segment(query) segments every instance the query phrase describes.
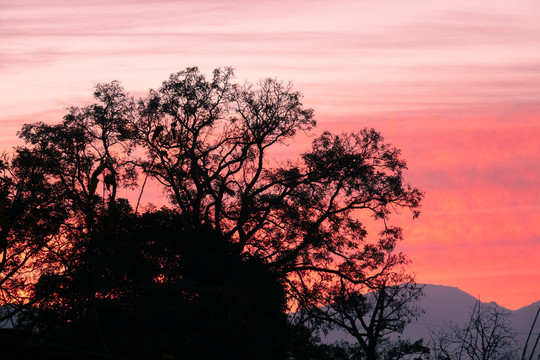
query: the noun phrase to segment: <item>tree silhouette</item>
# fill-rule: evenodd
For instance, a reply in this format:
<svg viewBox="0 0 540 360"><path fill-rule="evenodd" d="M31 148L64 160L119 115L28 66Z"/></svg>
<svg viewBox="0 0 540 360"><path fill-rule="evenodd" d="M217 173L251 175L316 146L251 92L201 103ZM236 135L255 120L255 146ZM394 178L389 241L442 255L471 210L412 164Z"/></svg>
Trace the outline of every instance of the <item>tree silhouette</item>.
<svg viewBox="0 0 540 360"><path fill-rule="evenodd" d="M133 136L147 154L137 162L143 171L161 182L169 192L173 202L195 224L210 224L242 253L254 254L285 275L295 274L295 279L288 277L290 287L299 291L307 284L296 281L317 274L325 274L323 283L310 282L322 290L337 279L359 282L365 281L367 270L373 270L382 264L377 260L401 238L400 230L387 224L389 214L399 207L411 209L416 217L422 193L403 182L403 171L406 167L398 150L384 143L382 136L374 130L366 129L352 134L334 135L325 132L313 142L312 150L302 155L300 160L276 167L268 167L267 160L269 148L294 137L296 132L311 129L315 124L312 109L303 109L300 94L287 85L268 79L261 82L258 87L231 85L231 69L215 70L212 81L207 81L195 67L171 76L159 90L151 92L147 98L139 102L138 112L131 126ZM359 217L369 215L384 222L385 229L375 244L365 244L366 230Z"/></svg>
<svg viewBox="0 0 540 360"><path fill-rule="evenodd" d="M463 324L451 323L447 329L432 333L432 339L434 354L438 359L459 359L484 360L491 359L495 360L502 359L518 359L518 348L516 340L516 332L511 326L509 318L510 314L507 312L498 308L495 304L481 304L479 301L471 311L469 321Z"/></svg>
<svg viewBox="0 0 540 360"><path fill-rule="evenodd" d="M388 257L402 237L400 229L389 224L389 216L400 208L409 209L417 217L422 193L404 182L403 175L406 165L398 150L385 143L381 135L371 128L349 134L335 135L325 132L313 141L312 148L298 159L270 167L270 150L293 139L296 133L314 128L313 110L302 107L301 94L288 85L271 79L241 86L232 82L233 72L229 68L215 70L209 81L194 67L172 75L159 89L136 101L126 93L118 82L96 85L96 103L82 108L72 107L59 125L39 123L25 125L19 133L27 145L18 149L8 167L16 174L35 169L42 197L30 196L32 208L45 212L36 223L48 226L28 233L29 239L20 241L25 246L41 239L55 239L46 243L51 256L32 256L48 265L35 273L36 287L25 288L37 310L26 313L24 323L51 334L53 342L68 338L108 355L126 354L126 338L142 338L134 331L152 320L142 314L155 297L157 308L173 314L161 323L168 333L138 343L143 350L135 350L137 357L148 352L196 357L213 349L200 344L203 332L227 352L239 358L252 356L265 342L274 341L277 356L282 350L285 302L297 309L315 304L304 299L325 299L339 284L372 285L391 274L403 261L403 256ZM170 198L170 210L139 212L139 204L130 204L118 196L126 189L136 188L143 178L153 178ZM3 199L16 199L15 176L3 181ZM383 231L369 239L364 221L378 220ZM255 328L266 321L271 332L257 338ZM21 218L21 230L32 219ZM14 283L23 276L15 270ZM15 248L15 239L10 241L6 248ZM120 319L129 327L118 329ZM2 225L2 234L12 227ZM161 349L156 339L163 339ZM11 202L3 200L4 208Z"/></svg>
<svg viewBox="0 0 540 360"><path fill-rule="evenodd" d="M359 286L344 281L334 287L325 298L318 298L311 296L305 297L304 302L314 304L310 307L304 307L297 321L310 323L325 332L336 329L346 332L356 340L356 354L361 358L372 360L381 358L385 353L387 358L397 359L413 352L429 352L428 348L417 342L413 344L404 340L394 341L388 335L398 335L402 333L407 325L421 314L423 310L419 307L418 300L423 295L422 287L410 282L411 277L402 273L394 273L375 277ZM395 269L396 265L401 261L401 257L388 254L386 262L390 262L390 268ZM317 303L324 303L324 306L316 306Z"/></svg>
<svg viewBox="0 0 540 360"><path fill-rule="evenodd" d="M24 151L15 159L11 159L5 156L0 160L0 304L4 305L0 311L0 322L10 318L21 310L23 305L30 303L34 300L31 296L35 279L41 270L57 268L58 252L62 251L60 244L61 242L62 225L67 215L57 194L55 187L48 183L45 175L41 171L42 164L37 160L29 156Z"/></svg>

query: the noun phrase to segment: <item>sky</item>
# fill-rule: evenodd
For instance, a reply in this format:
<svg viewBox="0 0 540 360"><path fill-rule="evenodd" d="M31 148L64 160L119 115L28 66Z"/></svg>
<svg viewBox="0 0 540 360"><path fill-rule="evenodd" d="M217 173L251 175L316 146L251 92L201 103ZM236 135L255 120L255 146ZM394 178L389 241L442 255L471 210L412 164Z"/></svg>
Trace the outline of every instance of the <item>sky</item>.
<svg viewBox="0 0 540 360"><path fill-rule="evenodd" d="M422 216L414 221L405 213L396 220L404 229L405 239L400 248L408 255L418 282L455 286L485 301L493 301L513 310L540 300L540 79L540 3L536 0L430 0L329 1L325 0L142 1L114 0L0 0L0 152L21 144L15 134L22 124L38 121L59 122L67 106L89 104L95 83L119 80L135 97L159 86L170 74L195 65L209 75L215 67L234 66L237 82L255 82L266 76L292 82L304 95L304 105L314 108L318 126L313 135L326 130L338 133L372 127L380 131L387 141L401 149L409 169L405 176L410 183L425 192ZM294 145L299 154L310 145L308 137Z"/></svg>

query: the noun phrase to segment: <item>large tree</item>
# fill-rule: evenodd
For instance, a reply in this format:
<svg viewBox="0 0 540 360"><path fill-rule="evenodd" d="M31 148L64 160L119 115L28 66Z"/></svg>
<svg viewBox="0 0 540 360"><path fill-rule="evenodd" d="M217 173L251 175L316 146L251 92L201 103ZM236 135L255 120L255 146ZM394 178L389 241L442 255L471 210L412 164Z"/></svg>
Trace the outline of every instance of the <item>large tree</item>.
<svg viewBox="0 0 540 360"><path fill-rule="evenodd" d="M65 321L70 322L93 311L96 338L105 352L109 351L107 336L98 312L104 302L126 298L142 290L136 283L181 285L179 296L186 304L195 299L205 300L203 288L211 282L212 294L243 272L259 272L262 265L270 275L267 284L282 284L291 306L298 308L314 305L313 299L324 299L337 284L372 284L392 274L402 261L402 256L395 257L396 263L386 261L402 236L400 229L390 225L390 215L400 208L408 209L417 217L422 193L403 180L406 165L398 150L386 143L378 132L370 128L339 135L324 132L313 141L312 148L296 159L283 159L279 165L271 165L270 151L292 140L298 131L311 131L315 125L312 111L301 104L302 95L289 85L268 78L257 84L238 85L232 82L232 69L217 69L209 80L194 67L171 75L161 87L136 101L116 82L96 86L96 103L82 108L71 107L62 123L54 125L40 123L25 125L19 134L27 144L17 150L12 164L20 173L28 168L22 160L37 166L45 190L43 198L32 198L37 209L56 208L53 225L46 233L59 239L52 264L41 275L37 290L30 293L39 297L38 307L65 311ZM169 197L172 216L160 214L154 221L170 220L174 229L160 237L133 235L146 214L139 214L139 203L130 205L118 196L124 191L145 184L147 178L153 179ZM257 296L261 289L246 278L232 288ZM124 250L133 255L127 257L141 266L141 271L133 272L121 261ZM369 237L365 225L373 221L380 224L381 232ZM209 263L218 266L204 277L209 252L217 254ZM274 308L283 312L278 290ZM227 270L221 282L214 281L224 266ZM217 303L214 296L208 298L210 309ZM41 235L29 233L33 240ZM81 289L79 294L66 289Z"/></svg>
<svg viewBox="0 0 540 360"><path fill-rule="evenodd" d="M386 273L389 269L384 266L382 258L402 237L400 229L389 225L389 215L399 208L408 208L417 216L422 193L404 182L403 175L406 165L398 150L385 143L381 135L373 129L365 129L349 134L335 135L325 132L313 141L312 149L296 160L292 159L280 166L269 166L269 149L293 138L297 131L310 130L315 124L312 110L303 108L300 94L287 85L268 78L256 86L250 85L240 86L231 84L231 69L216 70L211 81L207 81L194 67L171 76L158 91L152 91L147 98L141 101L131 124L132 137L147 153L137 162L142 170L162 183L181 212L191 219L193 225L209 224L241 253L249 253L265 260L271 268L276 268L290 280L290 286L299 289L306 286L305 279L309 278L310 288L319 286L324 289L329 283L342 279L357 283L366 281L377 268ZM380 221L382 230L378 238L368 242L365 226L371 219Z"/></svg>

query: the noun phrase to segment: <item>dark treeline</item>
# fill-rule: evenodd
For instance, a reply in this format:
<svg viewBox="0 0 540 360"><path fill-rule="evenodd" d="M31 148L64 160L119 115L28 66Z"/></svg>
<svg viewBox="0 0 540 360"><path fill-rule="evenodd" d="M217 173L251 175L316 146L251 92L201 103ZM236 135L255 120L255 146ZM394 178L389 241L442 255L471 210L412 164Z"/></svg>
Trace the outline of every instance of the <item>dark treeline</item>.
<svg viewBox="0 0 540 360"><path fill-rule="evenodd" d="M296 133L310 131L315 125L313 111L302 106L302 96L289 85L268 78L257 84L234 84L232 69L215 70L210 80L193 67L170 76L160 88L139 99L132 98L117 82L96 85L94 105L70 108L60 124L30 123L18 132L25 144L2 158L0 165L0 291L3 320L13 321L14 328L0 335L0 341L19 358L38 359L219 359L311 359L380 358L383 347L388 359L425 351L422 343L384 343L390 333L398 333L421 311L414 306L421 292L406 271L407 258L394 249L403 236L400 228L390 224L390 215L404 208L417 217L422 193L405 182L403 175L406 165L398 150L385 142L380 134L371 128L337 135L326 132L314 139L310 149L297 158L279 163L269 157L270 150L294 140ZM121 198L129 190L143 191L150 178L169 198L169 206L158 210ZM317 343L315 329L323 330L340 327L357 339L355 346L333 346ZM379 223L380 233L367 234L366 223Z"/></svg>

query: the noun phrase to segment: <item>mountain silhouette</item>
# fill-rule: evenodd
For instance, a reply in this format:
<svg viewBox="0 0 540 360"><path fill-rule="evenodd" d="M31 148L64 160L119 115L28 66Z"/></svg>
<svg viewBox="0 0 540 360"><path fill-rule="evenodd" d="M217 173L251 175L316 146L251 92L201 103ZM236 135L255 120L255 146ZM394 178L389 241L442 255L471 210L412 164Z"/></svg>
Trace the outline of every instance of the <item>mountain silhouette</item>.
<svg viewBox="0 0 540 360"><path fill-rule="evenodd" d="M417 320L413 320L405 329L401 337L403 339L409 339L413 341L420 339L425 339L424 344L429 341L431 331L437 331L447 326L451 323L463 324L469 320L470 314L478 300L478 299L456 287L428 284L418 284L424 287L424 292L425 296L421 298L420 305L424 309L424 313ZM537 311L540 306L540 301L539 301L514 311L507 309L493 302L488 304L497 306L500 310L509 312L512 326L517 332L517 339L519 343L523 344L527 337ZM355 343L355 339L343 331L335 330L329 333L325 336L321 336L321 340L326 343L332 343L343 340ZM538 319L533 333L538 334L540 331L540 319Z"/></svg>

